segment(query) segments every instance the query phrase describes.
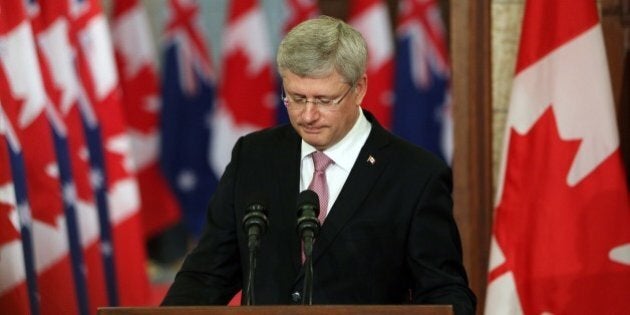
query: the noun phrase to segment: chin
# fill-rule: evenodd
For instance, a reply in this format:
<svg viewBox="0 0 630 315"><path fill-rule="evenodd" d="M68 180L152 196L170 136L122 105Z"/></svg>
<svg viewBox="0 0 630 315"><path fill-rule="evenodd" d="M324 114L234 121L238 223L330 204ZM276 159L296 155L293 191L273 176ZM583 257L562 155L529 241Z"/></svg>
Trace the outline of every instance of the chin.
<svg viewBox="0 0 630 315"><path fill-rule="evenodd" d="M325 146L325 145L315 139L309 139L305 137L301 138L307 143L312 146L321 151L324 150Z"/></svg>

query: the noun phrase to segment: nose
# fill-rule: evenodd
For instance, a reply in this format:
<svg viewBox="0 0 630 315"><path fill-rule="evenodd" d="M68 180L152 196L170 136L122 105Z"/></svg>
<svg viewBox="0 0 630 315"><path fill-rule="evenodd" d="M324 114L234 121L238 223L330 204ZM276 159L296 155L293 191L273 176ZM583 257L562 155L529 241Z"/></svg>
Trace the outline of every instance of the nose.
<svg viewBox="0 0 630 315"><path fill-rule="evenodd" d="M307 102L302 113L302 117L303 119L306 123L310 123L317 120L320 116L320 113L318 107L315 103L309 102Z"/></svg>

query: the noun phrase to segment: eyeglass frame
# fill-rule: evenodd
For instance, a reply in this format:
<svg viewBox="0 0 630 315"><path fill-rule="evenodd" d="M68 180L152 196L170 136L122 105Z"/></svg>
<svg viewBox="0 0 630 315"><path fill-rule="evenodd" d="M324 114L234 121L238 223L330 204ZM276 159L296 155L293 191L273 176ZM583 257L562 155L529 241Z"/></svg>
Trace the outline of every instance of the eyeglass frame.
<svg viewBox="0 0 630 315"><path fill-rule="evenodd" d="M290 110L304 110L307 104L311 103L319 109L325 109L330 110L334 108L341 103L344 99L354 87L354 85L348 85L350 86L346 92L337 99L332 99L327 102L322 102L322 98L315 98L312 100L308 100L308 98L304 98L300 101L297 101L287 94L286 94L283 86L281 86L281 99L285 107ZM293 104L297 104L300 107L294 108L290 108L290 102L293 102Z"/></svg>

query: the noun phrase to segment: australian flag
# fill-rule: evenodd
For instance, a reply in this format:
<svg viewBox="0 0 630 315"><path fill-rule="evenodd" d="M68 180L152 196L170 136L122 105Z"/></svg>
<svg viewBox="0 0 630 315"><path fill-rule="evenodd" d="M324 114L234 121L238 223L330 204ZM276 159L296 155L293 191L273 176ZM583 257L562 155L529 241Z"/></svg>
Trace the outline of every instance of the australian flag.
<svg viewBox="0 0 630 315"><path fill-rule="evenodd" d="M163 90L162 98L163 104L161 124L162 136L160 153L161 165L179 200L187 230L195 236L200 235L204 223L205 212L209 199L217 184L217 177L211 169L208 156L210 141L210 121L213 108L214 90L214 74L205 38L197 19L199 8L196 2L175 0L168 0L168 16L164 35L165 39L163 51Z"/></svg>
<svg viewBox="0 0 630 315"><path fill-rule="evenodd" d="M450 87L450 71L447 56L443 24L439 7L436 0L404 0L400 2L398 23L396 31L397 43L396 72L395 79L395 100L392 121L392 128L393 132L437 154L450 164L453 144Z"/></svg>

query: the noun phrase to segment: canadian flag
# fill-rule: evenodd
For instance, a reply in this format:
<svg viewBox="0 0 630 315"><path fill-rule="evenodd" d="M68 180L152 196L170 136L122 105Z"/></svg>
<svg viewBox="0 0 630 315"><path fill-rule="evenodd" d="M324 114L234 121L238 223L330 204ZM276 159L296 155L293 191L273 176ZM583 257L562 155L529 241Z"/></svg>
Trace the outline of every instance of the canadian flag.
<svg viewBox="0 0 630 315"><path fill-rule="evenodd" d="M65 14L68 10L60 3L53 5L49 2L30 2L27 8L33 25L42 78L50 106L46 107L55 138L55 146L59 168L59 175L63 186L64 202L69 234L70 251L80 311L85 313L100 306L108 304L105 286L105 278L101 253L100 230L94 195L89 175L89 158L80 114L78 106L80 86L74 65L75 52L71 46L69 34L69 22Z"/></svg>
<svg viewBox="0 0 630 315"><path fill-rule="evenodd" d="M365 99L365 103L361 106L373 113L380 123L387 128L391 128L391 115L393 98L392 89L392 84L394 77L394 45L391 24L387 7L385 3L381 0L350 0L350 10L349 23L361 33L367 42L368 56L367 74L369 87Z"/></svg>
<svg viewBox="0 0 630 315"><path fill-rule="evenodd" d="M149 297L149 285L145 267L146 260L140 214L140 199L131 150L131 142L128 136L121 99L121 95L111 39L107 22L98 0L70 0L67 15L70 20L71 39L76 55L76 65L81 83L81 98L79 103L86 133L91 162L91 174L93 186L96 191L101 229L101 241L105 258L105 271L107 276L110 305L147 305ZM44 1L48 5L59 5L60 1Z"/></svg>
<svg viewBox="0 0 630 315"><path fill-rule="evenodd" d="M285 0L285 6L287 10L287 15L284 20L282 27L282 33L285 34L300 23L308 19L316 16L319 12L316 0Z"/></svg>
<svg viewBox="0 0 630 315"><path fill-rule="evenodd" d="M142 209L141 213L145 235L150 237L177 223L180 217L180 211L174 194L168 184L159 166L158 158L160 134L158 130L161 104L159 85L155 62L156 58L149 28L149 22L145 9L139 0L113 1L113 15L112 32L123 99L123 106L129 127L132 155L135 164L140 191Z"/></svg>
<svg viewBox="0 0 630 315"><path fill-rule="evenodd" d="M224 33L222 50L223 64L218 96L218 102L212 120L212 143L210 160L215 173L222 174L230 159L231 150L237 139L244 134L273 125L275 121L275 109L278 98L272 67L272 51L267 30L266 18L257 0L231 1L227 12L228 18Z"/></svg>
<svg viewBox="0 0 630 315"><path fill-rule="evenodd" d="M24 180L25 175L19 142L12 127L9 124L0 101L0 309L3 313L22 314L39 314L39 304L36 299L38 294L33 261L32 240L30 232L32 225L30 221L30 211L25 195ZM13 183L17 182L17 188ZM12 179L16 177L16 181Z"/></svg>
<svg viewBox="0 0 630 315"><path fill-rule="evenodd" d="M630 309L630 207L629 194L621 161L613 101L601 29L595 0L558 1L528 0L526 4L520 45L508 116L503 158L498 188L490 261L486 306L486 314L621 314Z"/></svg>
<svg viewBox="0 0 630 315"><path fill-rule="evenodd" d="M40 298L41 310L42 314L73 314L78 312L76 295L70 259L66 218L64 214L58 165L55 155L52 133L45 111L48 100L43 85L34 43L32 28L27 18L23 2L19 1L3 0L0 4L0 47L4 47L0 52L0 101L8 122L21 146L24 162L26 189L22 206L26 200L26 194L32 210L32 224L28 223L32 230L32 237L34 270L37 274L37 285ZM26 273L18 273L5 278L9 280L0 282L0 300L3 295L27 280ZM22 259L19 255L11 256L3 255L1 259L10 261ZM19 212L21 220L31 221L26 212ZM6 313L15 313L10 308ZM14 265L20 265L17 260Z"/></svg>

